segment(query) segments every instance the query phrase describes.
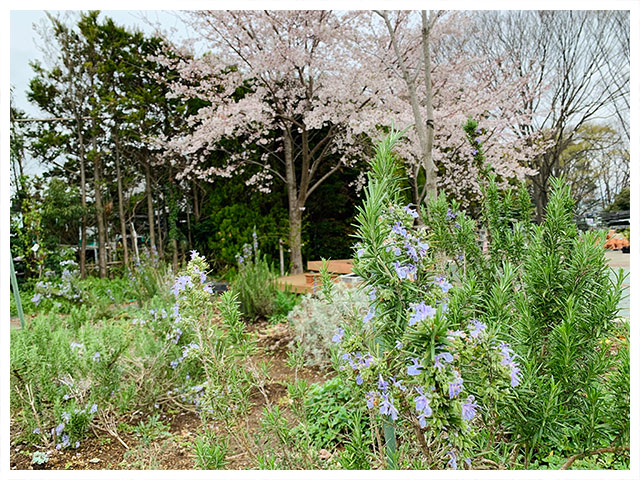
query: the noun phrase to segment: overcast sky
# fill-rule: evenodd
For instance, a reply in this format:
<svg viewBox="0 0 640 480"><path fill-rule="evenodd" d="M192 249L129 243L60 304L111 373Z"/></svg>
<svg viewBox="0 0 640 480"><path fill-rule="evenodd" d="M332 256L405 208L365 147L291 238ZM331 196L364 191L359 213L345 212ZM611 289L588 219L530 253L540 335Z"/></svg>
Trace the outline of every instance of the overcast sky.
<svg viewBox="0 0 640 480"><path fill-rule="evenodd" d="M30 80L33 74L30 62L38 60L44 63L44 55L40 48L43 43L35 27L39 25L51 25L44 11L30 10L10 11L10 83L13 90L13 98L15 106L29 115L35 117L44 115L37 108L28 102L26 96ZM103 10L101 17L110 17L119 25L125 26L131 30L141 30L149 34L154 32L153 24L161 23L163 29L177 31L172 35L174 39L187 36L187 32L175 12L167 11L115 11ZM34 174L41 173L42 169L36 160L27 159L25 166L26 174ZM61 12L51 10L51 14L60 14Z"/></svg>

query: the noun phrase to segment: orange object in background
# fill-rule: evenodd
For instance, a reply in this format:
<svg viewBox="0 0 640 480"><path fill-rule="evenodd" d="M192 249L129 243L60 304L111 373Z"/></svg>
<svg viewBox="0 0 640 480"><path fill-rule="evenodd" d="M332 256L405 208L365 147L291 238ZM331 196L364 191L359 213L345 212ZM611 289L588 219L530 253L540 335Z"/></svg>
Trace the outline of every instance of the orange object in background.
<svg viewBox="0 0 640 480"><path fill-rule="evenodd" d="M615 230L609 230L606 237L606 241L604 245L604 249L617 250L622 249L622 248L630 245L629 241L621 234L616 234Z"/></svg>

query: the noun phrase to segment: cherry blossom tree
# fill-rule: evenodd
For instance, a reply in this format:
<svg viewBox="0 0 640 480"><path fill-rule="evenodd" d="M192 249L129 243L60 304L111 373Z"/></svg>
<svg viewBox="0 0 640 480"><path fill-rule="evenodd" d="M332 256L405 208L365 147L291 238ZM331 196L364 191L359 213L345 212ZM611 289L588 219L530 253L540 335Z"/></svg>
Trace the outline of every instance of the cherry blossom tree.
<svg viewBox="0 0 640 480"><path fill-rule="evenodd" d="M474 162L474 147L468 142L462 126L470 116L479 122L478 138L482 144L486 166L490 166L500 177L505 185L510 178L520 180L535 172L526 166L541 148L534 135L521 132L520 125L530 122L532 111L523 107L523 94L528 101L540 95L543 88L522 89L529 77L512 77L500 57L477 54L470 46L469 38L474 24L466 12L436 12L382 11L371 14L364 30L367 41L360 42L378 62L377 70L387 73L387 89L379 92L391 108L398 127L412 126L398 150L404 159L411 182L414 202L418 204L440 189L466 206L481 194L477 176L482 166Z"/></svg>
<svg viewBox="0 0 640 480"><path fill-rule="evenodd" d="M185 162L178 177L206 179L244 172L253 165L260 167L246 182L267 193L276 182L282 182L287 190L290 227L291 270L294 274L302 272L301 234L304 205L321 183L341 168L353 166L362 155L365 137L384 121L384 110L378 108L377 90L380 79L371 70L363 68L365 54L356 46L359 39L357 27L361 12L337 13L326 11L198 11L187 13L189 24L207 43L212 53L190 60L172 61L163 59L180 73L181 80L172 85L174 95L199 99L207 104L189 118L189 131L183 135L166 140L165 145L173 155L177 155ZM240 141L233 149L223 149L223 140ZM212 164L211 157L224 157L223 165Z"/></svg>
<svg viewBox="0 0 640 480"><path fill-rule="evenodd" d="M292 272L302 272L301 234L302 216L308 198L323 181L341 168L354 166L363 155L367 141L375 140L390 127L410 128L399 150L412 183L413 201L418 204L439 188L466 205L481 193L477 179L480 166L462 127L470 115L479 121L485 159L505 183L512 178L521 179L531 171L523 165L537 145L516 131L518 123L529 116L515 100L522 83L493 68L497 59L474 55L464 40L470 20L464 13L284 11L199 11L186 14L191 27L211 51L202 57L184 53L160 59L179 73L180 80L172 84L173 95L201 101L204 105L189 117L185 133L163 141L172 162L181 161L179 178L211 179L248 172L247 184L266 192L279 182L285 186L288 196Z"/></svg>

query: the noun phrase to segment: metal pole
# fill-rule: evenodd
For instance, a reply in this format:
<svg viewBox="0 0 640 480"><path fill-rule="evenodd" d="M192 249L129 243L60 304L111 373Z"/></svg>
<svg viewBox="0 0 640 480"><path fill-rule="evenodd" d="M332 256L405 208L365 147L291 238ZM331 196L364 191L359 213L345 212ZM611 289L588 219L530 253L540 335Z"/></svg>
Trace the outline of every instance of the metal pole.
<svg viewBox="0 0 640 480"><path fill-rule="evenodd" d="M18 314L20 320L21 328L24 329L25 327L24 315L21 302L16 274L15 273L14 264L12 255L10 255L11 259L10 264L10 273L12 289L14 294L15 301Z"/></svg>

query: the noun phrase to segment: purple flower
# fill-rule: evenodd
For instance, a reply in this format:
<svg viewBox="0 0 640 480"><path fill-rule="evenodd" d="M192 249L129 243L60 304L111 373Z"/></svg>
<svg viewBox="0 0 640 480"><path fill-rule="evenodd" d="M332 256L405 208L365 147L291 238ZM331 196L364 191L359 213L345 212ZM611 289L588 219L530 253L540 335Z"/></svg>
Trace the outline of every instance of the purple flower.
<svg viewBox="0 0 640 480"><path fill-rule="evenodd" d="M473 319L471 323L474 328L473 329L470 333L471 338L478 338L482 332L486 329L486 325L476 319Z"/></svg>
<svg viewBox="0 0 640 480"><path fill-rule="evenodd" d="M473 155L475 156L478 152L478 150L474 148L472 151L472 155Z"/></svg>
<svg viewBox="0 0 640 480"><path fill-rule="evenodd" d="M408 274L407 268L403 266L398 262L394 262L394 266L396 273L400 280L407 278Z"/></svg>
<svg viewBox="0 0 640 480"><path fill-rule="evenodd" d="M95 352L95 353L92 358L94 362L99 362L100 360L100 354L99 352Z"/></svg>
<svg viewBox="0 0 640 480"><path fill-rule="evenodd" d="M357 257L360 258L364 255L365 251L365 249L363 248L361 248L357 250Z"/></svg>
<svg viewBox="0 0 640 480"><path fill-rule="evenodd" d="M452 212L453 211L449 208L446 214L446 218L449 220L452 220L456 218L456 214Z"/></svg>
<svg viewBox="0 0 640 480"><path fill-rule="evenodd" d="M447 464L450 467L454 470L457 470L457 458L454 452L452 451L448 451L450 452L447 452L450 457L450 459Z"/></svg>
<svg viewBox="0 0 640 480"><path fill-rule="evenodd" d="M430 417L432 414L432 410L429 404L429 400L424 393L420 391L420 395L414 398L414 402L415 400L416 411L423 413L425 417Z"/></svg>
<svg viewBox="0 0 640 480"><path fill-rule="evenodd" d="M406 387L405 387L401 384L401 380L397 380L397 382L393 376L391 379L392 383L393 381L393 386L397 388L402 391L406 391Z"/></svg>
<svg viewBox="0 0 640 480"><path fill-rule="evenodd" d="M94 403L91 407L89 413L93 414L97 412L98 409L97 404Z"/></svg>
<svg viewBox="0 0 640 480"><path fill-rule="evenodd" d="M358 385L362 385L363 381L363 379L359 373L356 377L356 384Z"/></svg>
<svg viewBox="0 0 640 480"><path fill-rule="evenodd" d="M435 308L422 302L411 307L415 310L413 314L411 314L409 320L408 325L412 326L428 318L432 318L435 316L436 312Z"/></svg>
<svg viewBox="0 0 640 480"><path fill-rule="evenodd" d="M469 395L466 402L462 406L462 416L465 420L469 421L475 417L476 413L476 408L478 408L478 404L474 402L475 398L473 395Z"/></svg>
<svg viewBox="0 0 640 480"><path fill-rule="evenodd" d="M366 395L366 403L368 408L371 409L375 406L374 405L375 399L377 395L377 392L373 391L369 391Z"/></svg>
<svg viewBox="0 0 640 480"><path fill-rule="evenodd" d="M404 243L404 247L409 257L413 260L417 262L419 259L418 254L415 248L415 247L408 243Z"/></svg>
<svg viewBox="0 0 640 480"><path fill-rule="evenodd" d="M337 343L341 342L344 335L344 331L342 328L338 327L338 328L336 331L336 332L332 338L333 343Z"/></svg>
<svg viewBox="0 0 640 480"><path fill-rule="evenodd" d="M510 377L511 381L510 383L512 387L515 387L519 385L521 381L520 376L521 371L519 367L516 363L513 363L511 370Z"/></svg>
<svg viewBox="0 0 640 480"><path fill-rule="evenodd" d="M41 432L40 428L35 428L33 431L34 434L40 434Z"/></svg>
<svg viewBox="0 0 640 480"><path fill-rule="evenodd" d="M173 292L176 297L178 297L181 291L185 290L187 288L191 288L193 285L193 283L190 276L186 275L180 275L176 280L173 287Z"/></svg>
<svg viewBox="0 0 640 480"><path fill-rule="evenodd" d="M210 294L213 294L213 290L210 284L206 284L203 288L204 291Z"/></svg>
<svg viewBox="0 0 640 480"><path fill-rule="evenodd" d="M424 368L423 367L417 358L413 358L412 360L414 364L408 367L407 370L407 374L412 376L419 375L421 372L420 368Z"/></svg>
<svg viewBox="0 0 640 480"><path fill-rule="evenodd" d="M374 317L375 313L375 306L371 306L363 319L364 324L365 323L367 323Z"/></svg>
<svg viewBox="0 0 640 480"><path fill-rule="evenodd" d="M446 366L440 361L442 360L447 363L451 363L453 361L453 357L451 353L447 352L443 352L443 353L436 354L434 358L434 368L438 368L442 369Z"/></svg>
<svg viewBox="0 0 640 480"><path fill-rule="evenodd" d="M382 392L386 392L388 388L388 382L383 379L382 375L379 375L378 387Z"/></svg>
<svg viewBox="0 0 640 480"><path fill-rule="evenodd" d="M370 367L374 358L371 354L367 353L367 354L361 357L360 362L361 367L366 368Z"/></svg>
<svg viewBox="0 0 640 480"><path fill-rule="evenodd" d="M440 276L435 279L434 283L438 284L441 288L444 293L447 293L452 287L452 285L442 276Z"/></svg>
<svg viewBox="0 0 640 480"><path fill-rule="evenodd" d="M380 407L380 413L390 415L393 420L396 420L398 416L398 411L395 407L393 403L393 399L389 398L387 394L381 394L382 400Z"/></svg>
<svg viewBox="0 0 640 480"><path fill-rule="evenodd" d="M67 446L69 445L69 438L68 434L64 434L62 437L62 445L66 447Z"/></svg>
<svg viewBox="0 0 640 480"><path fill-rule="evenodd" d="M406 229L400 221L398 221L393 225L392 230L393 232L403 237L407 237L407 233Z"/></svg>
<svg viewBox="0 0 640 480"><path fill-rule="evenodd" d="M56 428L55 431L57 436L61 436L60 435L63 431L65 427L65 425L64 423L60 423Z"/></svg>
<svg viewBox="0 0 640 480"><path fill-rule="evenodd" d="M456 396L460 394L463 388L463 378L458 375L454 381L449 383L449 397L452 399L456 397Z"/></svg>
<svg viewBox="0 0 640 480"><path fill-rule="evenodd" d="M399 341L397 341L395 347L398 350L402 349L403 345L403 343Z"/></svg>
<svg viewBox="0 0 640 480"><path fill-rule="evenodd" d="M39 293L35 293L32 298L31 301L37 306L41 300L42 299L42 295Z"/></svg>
<svg viewBox="0 0 640 480"><path fill-rule="evenodd" d="M67 394L66 394L63 396L63 400L67 400L71 397Z"/></svg>
<svg viewBox="0 0 640 480"><path fill-rule="evenodd" d="M190 252L191 256L191 260L193 260L197 255L198 257L198 252L195 250L191 250Z"/></svg>
<svg viewBox="0 0 640 480"><path fill-rule="evenodd" d="M403 210L409 215L413 218L418 218L418 213L408 205L404 207L403 206Z"/></svg>
<svg viewBox="0 0 640 480"><path fill-rule="evenodd" d="M68 423L70 421L71 417L71 415L67 412L66 411L61 414L61 418L66 422Z"/></svg>
<svg viewBox="0 0 640 480"><path fill-rule="evenodd" d="M465 457L465 462L470 468L471 466L471 460L468 456L466 459Z"/></svg>
<svg viewBox="0 0 640 480"><path fill-rule="evenodd" d="M75 446L76 449L79 448L80 444L80 442L78 441L76 441Z"/></svg>

